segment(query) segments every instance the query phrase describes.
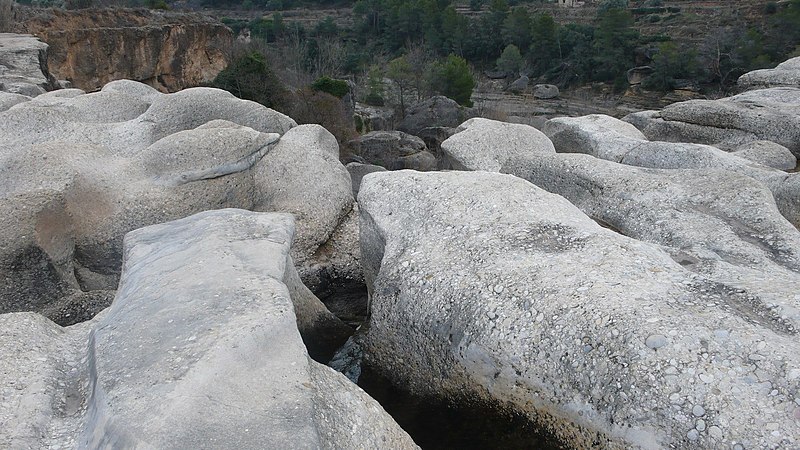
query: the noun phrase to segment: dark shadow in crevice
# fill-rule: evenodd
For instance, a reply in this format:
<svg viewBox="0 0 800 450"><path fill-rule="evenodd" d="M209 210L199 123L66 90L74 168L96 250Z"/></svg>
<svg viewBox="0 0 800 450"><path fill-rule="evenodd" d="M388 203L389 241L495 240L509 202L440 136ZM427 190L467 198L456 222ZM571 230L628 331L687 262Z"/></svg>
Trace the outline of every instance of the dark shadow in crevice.
<svg viewBox="0 0 800 450"><path fill-rule="evenodd" d="M502 449L507 450L527 449L546 450L561 450L570 448L561 443L545 430L539 428L523 415L503 410L494 405L481 401L459 402L452 404L441 399L417 397L395 386L376 371L365 366L361 368L361 374L358 385L380 403L383 407L423 450L455 449L464 450Z"/></svg>

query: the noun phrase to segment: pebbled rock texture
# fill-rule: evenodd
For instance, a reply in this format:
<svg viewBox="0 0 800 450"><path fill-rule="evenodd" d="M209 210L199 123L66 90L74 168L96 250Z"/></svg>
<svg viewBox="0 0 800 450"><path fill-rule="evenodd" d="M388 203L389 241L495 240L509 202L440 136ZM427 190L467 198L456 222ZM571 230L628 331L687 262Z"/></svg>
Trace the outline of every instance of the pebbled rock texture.
<svg viewBox="0 0 800 450"><path fill-rule="evenodd" d="M64 329L33 313L0 314L0 359L3 363L0 414L0 446L11 448L296 448L415 448L413 442L375 401L341 375L310 359L298 332L294 310L297 306L289 249L293 232L293 218L287 214L262 214L239 210L208 211L180 220L136 230L126 235L124 271L114 304L94 320Z"/></svg>
<svg viewBox="0 0 800 450"><path fill-rule="evenodd" d="M800 57L795 57L783 62L772 69L762 69L749 72L739 77L737 84L740 88L747 89L784 86L791 87L800 87Z"/></svg>
<svg viewBox="0 0 800 450"><path fill-rule="evenodd" d="M404 171L366 175L359 194L363 261L373 309L365 341L366 353L388 378L416 393L466 401L483 399L528 416L575 448L727 448L737 444L747 448L785 448L798 446L797 397L800 380L797 332L776 320L756 317L749 299L754 293L687 270L659 246L628 238L598 225L563 197L545 191L515 176L482 172L419 173ZM585 155L536 155L534 159L594 159Z"/></svg>
<svg viewBox="0 0 800 450"><path fill-rule="evenodd" d="M760 150L766 153L770 147L757 144L757 140L741 147L750 148L749 159L738 153L728 153L716 147L700 144L648 141L631 124L603 115L592 115L574 118L558 118L549 120L544 129L545 134L553 141L557 151L564 153L584 153L603 159L634 166L663 169L717 169L747 176L759 181L774 194L783 215L799 227L800 201L788 200L787 196L800 196L800 191L795 190L797 174L790 174L752 161L755 157L752 153ZM786 159L794 156L783 154ZM777 144L771 145L781 147Z"/></svg>

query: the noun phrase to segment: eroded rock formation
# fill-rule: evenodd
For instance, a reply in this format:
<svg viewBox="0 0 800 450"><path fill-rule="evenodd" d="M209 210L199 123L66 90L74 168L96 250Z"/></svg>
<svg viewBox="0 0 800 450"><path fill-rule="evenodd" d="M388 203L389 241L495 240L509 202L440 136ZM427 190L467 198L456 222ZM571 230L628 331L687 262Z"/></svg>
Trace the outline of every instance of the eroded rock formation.
<svg viewBox="0 0 800 450"><path fill-rule="evenodd" d="M295 312L304 288L292 274L290 249L295 223L289 214L259 213L231 209L206 212L172 222L143 228L126 235L123 274L114 304L97 319L64 329L34 313L0 314L0 359L5 364L0 372L0 446L7 448L364 448L417 448L410 438L377 403L339 373L310 359L298 332Z"/></svg>
<svg viewBox="0 0 800 450"><path fill-rule="evenodd" d="M44 14L37 14L22 21L21 27L25 32L34 34L49 45L49 68L56 78L69 80L73 86L88 91L93 91L114 80L129 79L142 82L166 92L172 92L210 82L228 63L227 53L233 42L232 31L219 22L201 14L174 13L152 10L115 9L65 10L53 9Z"/></svg>
<svg viewBox="0 0 800 450"><path fill-rule="evenodd" d="M0 203L3 247L0 251L0 311L40 311L63 325L87 319L105 305L96 295L114 290L119 280L123 235L136 228L188 216L203 210L231 207L253 210L291 212L298 220L298 233L292 255L304 276L325 269L317 264L317 250L331 238L354 206L349 174L338 160L338 145L331 134L318 125L297 126L292 119L256 103L237 99L227 92L208 88L196 88L165 95L146 85L131 81L111 82L98 93L84 94L78 89L56 91L16 105L1 113L0 146L0 170L3 188ZM342 341L351 331L313 298L314 306L298 311L301 333L335 338L328 342ZM352 258L342 262L356 272Z"/></svg>
<svg viewBox="0 0 800 450"><path fill-rule="evenodd" d="M780 295L787 306L797 307L799 299L787 283L755 289L713 279L701 273L689 271L659 246L628 238L598 225L563 197L546 192L518 177L484 172L419 173L406 171L367 174L359 192L363 260L372 302L371 322L365 338L366 356L390 378L413 392L468 402L475 398L486 399L524 414L556 433L563 441L580 449L598 445L605 448L711 448L735 445L775 448L796 446L800 437L799 410L794 401L800 382L796 315L788 321L758 311L759 295L767 290ZM524 172L515 171L584 207L594 193L616 189L591 183L584 176L598 160L590 156L533 153ZM794 273L793 287L797 284L800 235L783 220L781 234L792 262L778 275L766 268L759 274L779 283L787 273ZM625 194L647 203L647 196L630 190ZM645 207L659 209L655 200ZM669 228L680 229L677 219Z"/></svg>

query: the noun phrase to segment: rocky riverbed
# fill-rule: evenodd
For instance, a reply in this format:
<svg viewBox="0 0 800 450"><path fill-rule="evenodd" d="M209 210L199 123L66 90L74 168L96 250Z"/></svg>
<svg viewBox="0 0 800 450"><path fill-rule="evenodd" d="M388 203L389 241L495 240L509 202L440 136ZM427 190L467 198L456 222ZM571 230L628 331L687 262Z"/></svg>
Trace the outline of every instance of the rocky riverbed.
<svg viewBox="0 0 800 450"><path fill-rule="evenodd" d="M45 73L15 75L0 98L0 448L396 448L588 448L797 448L800 442L800 174L795 171L800 150L800 90L795 59L775 69L744 75L742 94L714 101L691 100L617 119L603 114L553 119L534 126L447 114L439 127L431 117L447 102L436 98L396 133L374 135L360 152L393 167L340 163L337 141L321 126L296 124L290 117L215 89L193 88L166 95L138 81L116 80L94 93L53 87ZM394 170L420 163L428 171Z"/></svg>

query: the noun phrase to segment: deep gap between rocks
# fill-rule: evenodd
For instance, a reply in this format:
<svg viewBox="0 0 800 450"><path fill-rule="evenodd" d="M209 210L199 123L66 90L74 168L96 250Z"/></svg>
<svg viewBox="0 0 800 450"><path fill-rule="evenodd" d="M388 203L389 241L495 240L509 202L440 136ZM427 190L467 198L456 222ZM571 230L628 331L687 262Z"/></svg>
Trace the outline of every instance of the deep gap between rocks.
<svg viewBox="0 0 800 450"><path fill-rule="evenodd" d="M548 432L538 427L525 416L505 411L494 405L479 401L451 403L443 399L420 397L396 386L376 370L362 363L362 355L352 358L346 357L346 367L333 367L338 370L352 369L356 365L360 374L357 385L375 399L414 440L423 450L452 449L511 449L561 450L569 448L555 438ZM352 348L352 340L358 341L358 336L365 332L367 316L367 287L359 283L342 283L329 286L320 297L333 313L346 323L354 327L354 336L342 349ZM335 365L330 360L318 361L324 364Z"/></svg>

